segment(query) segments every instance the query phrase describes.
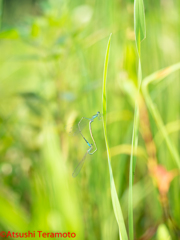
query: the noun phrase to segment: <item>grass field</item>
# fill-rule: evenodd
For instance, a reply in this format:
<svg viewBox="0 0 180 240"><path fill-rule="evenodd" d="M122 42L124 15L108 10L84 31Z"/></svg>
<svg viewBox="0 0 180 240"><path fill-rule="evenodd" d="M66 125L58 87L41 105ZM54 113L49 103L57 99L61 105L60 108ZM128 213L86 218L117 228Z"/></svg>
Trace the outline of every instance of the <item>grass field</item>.
<svg viewBox="0 0 180 240"><path fill-rule="evenodd" d="M22 233L35 231L36 239L40 239L37 231L48 233L76 233L76 240L128 240L176 240L180 239L180 179L179 175L180 165L180 57L180 2L176 0L167 1L163 0L151 1L144 0L146 29L146 37L141 43L141 60L142 82L137 99L139 59L135 41L134 24L134 4L133 0L65 1L50 0L40 2L40 5L26 5L7 6L1 0L0 65L0 185L0 231ZM98 150L92 155L87 154L87 158L82 169L76 178L72 177L73 170L89 148L80 134L69 134L67 127L78 123L82 117L91 117L99 111L104 114L99 122L97 117L92 123L92 131ZM139 110L137 117L137 131L138 145L132 154L132 140L134 124L135 105ZM92 142L87 124L83 131L88 140ZM136 161L135 174L131 171L131 160ZM111 39L108 46L108 40L111 33ZM129 184L132 179L132 190Z"/></svg>

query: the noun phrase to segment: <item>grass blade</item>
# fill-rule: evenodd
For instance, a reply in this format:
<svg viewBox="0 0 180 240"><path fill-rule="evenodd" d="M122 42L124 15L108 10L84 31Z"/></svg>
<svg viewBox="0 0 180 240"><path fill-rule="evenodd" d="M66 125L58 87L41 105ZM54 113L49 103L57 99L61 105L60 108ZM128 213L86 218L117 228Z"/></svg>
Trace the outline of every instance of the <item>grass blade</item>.
<svg viewBox="0 0 180 240"><path fill-rule="evenodd" d="M107 136L106 117L107 110L106 91L107 70L108 66L109 53L110 47L111 35L110 35L107 47L106 53L104 66L103 83L103 119L104 133L106 145L108 160L109 169L110 177L110 181L111 195L113 207L116 219L118 224L119 230L120 239L123 240L128 240L127 234L123 217L120 204L119 202L117 193L114 181L111 165L111 160L110 153Z"/></svg>
<svg viewBox="0 0 180 240"><path fill-rule="evenodd" d="M145 20L144 7L143 0L135 0L134 3L134 26L136 42L137 47L139 55L140 57L140 45L141 41L145 39L146 37L146 31Z"/></svg>
<svg viewBox="0 0 180 240"><path fill-rule="evenodd" d="M134 153L135 152L137 151L138 142L138 138L139 118L139 109L138 102L140 87L141 87L142 77L141 63L140 56L140 50L141 46L140 45L141 41L145 39L146 35L145 17L143 0L135 0L134 3L134 26L136 42L137 50L139 55L138 74L138 89L136 99L134 115L133 133L132 140L132 144L130 161L129 180L129 190L128 213L129 219L128 217L129 225L129 236L130 240L134 240L133 219L133 184L135 171L136 161L136 157Z"/></svg>
<svg viewBox="0 0 180 240"><path fill-rule="evenodd" d="M3 7L3 0L0 0L0 30L1 32L2 25L2 21Z"/></svg>
<svg viewBox="0 0 180 240"><path fill-rule="evenodd" d="M147 104L148 107L156 123L164 138L168 148L175 163L178 167L180 170L180 158L177 150L173 144L172 143L169 137L166 129L164 125L163 121L157 108L151 99L148 89L149 85L152 83L157 83L164 79L165 77L174 72L180 69L180 63L176 63L178 64L175 64L162 70L156 72L147 77L143 80L142 89L143 95Z"/></svg>

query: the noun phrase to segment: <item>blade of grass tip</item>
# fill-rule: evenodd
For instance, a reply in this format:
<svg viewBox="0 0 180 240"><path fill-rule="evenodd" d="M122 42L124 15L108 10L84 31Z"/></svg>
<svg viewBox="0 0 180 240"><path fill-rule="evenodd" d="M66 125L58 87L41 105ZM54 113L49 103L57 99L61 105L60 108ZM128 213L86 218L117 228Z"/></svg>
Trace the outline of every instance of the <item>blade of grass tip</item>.
<svg viewBox="0 0 180 240"><path fill-rule="evenodd" d="M114 181L113 174L111 166L111 160L110 153L107 136L107 132L106 117L107 110L106 91L106 87L107 73L109 54L111 37L112 33L109 38L109 39L106 52L104 67L103 80L103 121L104 133L106 145L108 159L108 163L110 176L110 181L111 195L113 208L117 222L118 223L120 239L123 240L128 240L128 238L125 226L124 219L122 213L121 207L119 202L117 193Z"/></svg>
<svg viewBox="0 0 180 240"><path fill-rule="evenodd" d="M129 236L130 240L134 239L133 218L133 184L135 171L136 161L136 157L134 153L137 149L138 143L138 136L139 116L139 111L138 102L140 87L141 87L142 77L141 63L140 56L141 41L143 41L146 37L146 29L145 22L144 5L143 0L135 0L134 3L134 29L135 33L136 45L138 53L139 60L138 69L138 89L136 99L134 115L133 133L132 138L132 144L130 161L129 178L129 189L128 210L128 214L129 232Z"/></svg>
<svg viewBox="0 0 180 240"><path fill-rule="evenodd" d="M146 37L146 26L145 22L144 5L143 0L134 0L134 27L136 42L137 49L140 57L140 44Z"/></svg>
<svg viewBox="0 0 180 240"><path fill-rule="evenodd" d="M0 32L1 30L2 25L2 21L3 7L3 0L0 0Z"/></svg>

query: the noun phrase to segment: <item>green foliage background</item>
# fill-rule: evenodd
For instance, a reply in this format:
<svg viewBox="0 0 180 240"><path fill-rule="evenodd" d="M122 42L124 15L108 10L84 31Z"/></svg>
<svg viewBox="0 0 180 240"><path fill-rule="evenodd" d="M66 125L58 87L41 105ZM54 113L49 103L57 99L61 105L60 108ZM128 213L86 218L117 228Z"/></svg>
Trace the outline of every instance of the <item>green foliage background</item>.
<svg viewBox="0 0 180 240"><path fill-rule="evenodd" d="M86 145L80 136L69 136L66 130L67 125L78 122L82 116L90 117L98 111L102 112L102 87L104 58L109 35L112 31L111 47L109 62L107 86L107 131L110 150L112 157L112 167L114 178L126 225L127 227L128 190L130 153L133 125L134 104L135 89L137 85L137 72L138 58L135 44L134 29L133 1L116 0L86 1L79 0L71 1L64 1L51 0L47 1L38 1L34 4L22 5L17 2L12 12L12 1L2 3L1 10L0 55L0 204L0 230L21 232L41 230L47 232L75 232L78 240L104 239L102 240L118 239L118 229L111 203L109 176L105 144L103 133L102 122L97 120L92 123L93 133L98 149L94 155L88 158L80 174L73 180L72 172L87 150ZM143 78L148 75L160 69L180 61L180 4L179 0L165 1L145 1L146 31L146 37L141 46L141 59ZM162 210L157 189L147 169L147 155L143 138L139 133L139 152L136 163L134 195L134 225L135 239L137 239L149 229L164 222ZM171 123L172 127L169 136L173 144L180 153L179 117L180 109L180 93L179 71L170 75L158 84L150 87L150 96L159 111L165 125ZM158 162L169 170L177 168L164 141L158 134L158 127L149 113L150 129L156 145ZM179 175L171 183L168 195L170 210L174 221L180 224L180 208ZM156 232L151 239L161 239Z"/></svg>

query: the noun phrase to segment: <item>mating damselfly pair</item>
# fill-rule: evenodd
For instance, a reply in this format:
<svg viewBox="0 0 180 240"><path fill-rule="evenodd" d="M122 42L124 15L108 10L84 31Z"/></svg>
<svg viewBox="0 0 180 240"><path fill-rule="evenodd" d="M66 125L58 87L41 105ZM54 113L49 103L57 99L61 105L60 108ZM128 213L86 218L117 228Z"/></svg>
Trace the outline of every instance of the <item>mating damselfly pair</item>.
<svg viewBox="0 0 180 240"><path fill-rule="evenodd" d="M87 154L91 155L95 153L97 150L96 142L95 141L93 136L92 131L91 125L95 118L101 119L101 115L100 112L96 112L98 113L94 115L90 118L82 117L78 124L75 128L71 128L70 133L74 134L73 135L78 132L79 133L80 133L82 137L85 141L88 146L88 148L85 154L80 162L79 162L74 171L72 174L73 177L76 177L79 173L82 168L83 165L87 156ZM89 129L90 135L92 139L93 143L90 143L84 135L83 136L82 129L86 126L84 125L89 124Z"/></svg>

